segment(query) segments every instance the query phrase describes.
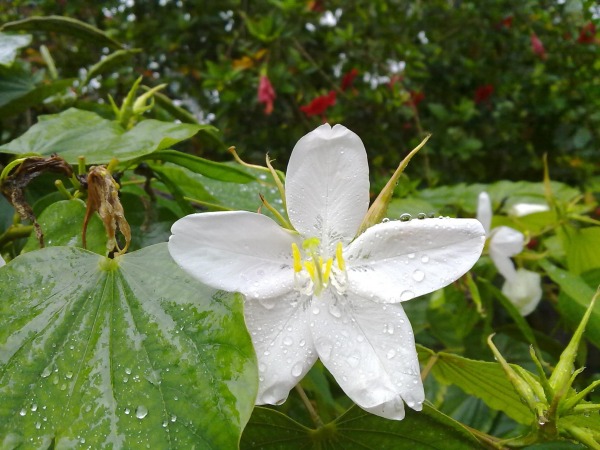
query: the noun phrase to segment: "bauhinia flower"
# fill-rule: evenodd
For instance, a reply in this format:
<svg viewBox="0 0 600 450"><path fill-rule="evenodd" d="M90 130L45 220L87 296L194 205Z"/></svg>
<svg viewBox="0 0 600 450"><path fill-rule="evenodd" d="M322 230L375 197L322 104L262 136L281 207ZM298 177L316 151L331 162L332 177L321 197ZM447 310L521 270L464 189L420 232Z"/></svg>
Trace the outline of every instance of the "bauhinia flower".
<svg viewBox="0 0 600 450"><path fill-rule="evenodd" d="M175 261L188 272L204 283L219 289L239 292L245 295L244 315L258 359L259 381L257 404L280 404L319 358L349 397L362 408L374 414L393 419L404 418L404 402L416 411L421 409L424 395L412 328L400 303L446 286L468 271L480 256L485 240L483 226L474 219L428 219L407 221L384 220L356 236L369 207L369 176L365 147L358 136L343 126L325 124L300 139L290 157L285 185L287 213L294 230L285 229L264 215L248 212L220 212L192 214L173 224L169 249Z"/></svg>
<svg viewBox="0 0 600 450"><path fill-rule="evenodd" d="M522 268L516 269L510 258L522 252L525 244L525 238L522 233L508 226L502 226L491 229L492 213L492 207L489 195L485 192L481 192L479 196L477 214L477 218L482 224L489 241L489 255L498 270L505 280L502 290L503 294L511 301L523 316L530 314L537 306L542 297L541 278L539 274Z"/></svg>

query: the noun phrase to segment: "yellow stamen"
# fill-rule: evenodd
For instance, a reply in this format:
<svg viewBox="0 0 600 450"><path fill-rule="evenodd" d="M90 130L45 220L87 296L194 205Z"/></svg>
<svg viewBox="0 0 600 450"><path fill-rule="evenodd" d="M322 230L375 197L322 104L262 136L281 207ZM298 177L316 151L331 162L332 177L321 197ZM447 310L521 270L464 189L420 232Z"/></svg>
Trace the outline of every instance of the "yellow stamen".
<svg viewBox="0 0 600 450"><path fill-rule="evenodd" d="M296 243L292 243L292 252L294 263L294 271L297 273L301 271L302 271L302 264L300 251Z"/></svg>
<svg viewBox="0 0 600 450"><path fill-rule="evenodd" d="M306 261L305 263L304 261L304 267L309 274L311 278L313 281L314 283L315 277L315 267L313 263L311 262Z"/></svg>
<svg viewBox="0 0 600 450"><path fill-rule="evenodd" d="M340 243L339 241L336 248L336 257L338 268L343 271L345 270L345 262L343 258L342 250L343 250L341 241Z"/></svg>

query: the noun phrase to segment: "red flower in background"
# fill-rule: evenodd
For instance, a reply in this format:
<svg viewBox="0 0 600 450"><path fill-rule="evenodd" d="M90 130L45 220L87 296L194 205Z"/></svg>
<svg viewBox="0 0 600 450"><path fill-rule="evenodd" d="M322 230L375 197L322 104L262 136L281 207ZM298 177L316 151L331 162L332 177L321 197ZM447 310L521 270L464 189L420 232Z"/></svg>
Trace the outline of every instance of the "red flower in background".
<svg viewBox="0 0 600 450"><path fill-rule="evenodd" d="M579 36L577 40L578 43L586 44L595 43L596 28L594 23L590 22L590 23L584 26L581 30Z"/></svg>
<svg viewBox="0 0 600 450"><path fill-rule="evenodd" d="M358 69L354 68L353 68L345 74L342 79L341 84L341 90L344 91L351 87L355 79L358 75L359 73Z"/></svg>
<svg viewBox="0 0 600 450"><path fill-rule="evenodd" d="M264 103L265 105L264 113L267 115L271 114L273 110L273 103L276 97L276 94L272 85L269 79L266 75L261 75L258 88L258 103Z"/></svg>
<svg viewBox="0 0 600 450"><path fill-rule="evenodd" d="M300 109L302 111L308 116L319 115L323 115L328 108L336 104L336 92L331 90L328 94L321 96L314 99L307 105L301 106Z"/></svg>
<svg viewBox="0 0 600 450"><path fill-rule="evenodd" d="M474 103L479 104L487 100L493 93L495 89L493 85L491 84L488 84L477 87L477 88L474 95Z"/></svg>
<svg viewBox="0 0 600 450"><path fill-rule="evenodd" d="M410 99L409 102L415 107L417 107L419 103L423 101L425 99L425 95L423 92L419 91L409 91L410 95Z"/></svg>
<svg viewBox="0 0 600 450"><path fill-rule="evenodd" d="M511 15L510 15L502 19L498 25L499 28L503 28L510 29L512 26L513 21L514 17Z"/></svg>
<svg viewBox="0 0 600 450"><path fill-rule="evenodd" d="M532 33L530 37L531 42L531 46L533 53L540 57L540 58L545 60L547 57L543 43L541 41L535 33Z"/></svg>

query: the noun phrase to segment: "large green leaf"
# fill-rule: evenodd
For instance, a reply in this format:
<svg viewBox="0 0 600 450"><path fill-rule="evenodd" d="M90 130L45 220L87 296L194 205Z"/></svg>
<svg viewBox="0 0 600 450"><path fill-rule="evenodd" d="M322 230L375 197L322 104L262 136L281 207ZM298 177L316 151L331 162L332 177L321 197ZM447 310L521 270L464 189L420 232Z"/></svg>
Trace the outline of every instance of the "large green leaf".
<svg viewBox="0 0 600 450"><path fill-rule="evenodd" d="M353 407L336 420L316 430L307 428L275 410L257 407L254 412L243 434L240 448L245 449L293 450L298 449L392 449L397 448L455 450L461 449L470 450L480 448L476 439L461 425L428 405L424 405L423 411L419 412L407 409L405 419L401 421L388 420L368 413L357 407Z"/></svg>
<svg viewBox="0 0 600 450"><path fill-rule="evenodd" d="M77 198L72 200L62 200L50 204L37 219L44 234L44 245L49 246L73 246L82 247L82 230L86 209L85 203ZM103 224L98 215L94 214L89 221L87 233L87 248L91 251L103 255L107 253L106 244L107 239ZM32 232L23 249L23 253L39 249L39 243L34 233Z"/></svg>
<svg viewBox="0 0 600 450"><path fill-rule="evenodd" d="M99 46L107 46L111 48L122 48L121 44L113 39L107 34L101 30L77 19L67 17L50 15L52 16L36 16L12 22L6 23L0 27L1 31L18 31L23 30L56 32L60 34L65 34L77 37Z"/></svg>
<svg viewBox="0 0 600 450"><path fill-rule="evenodd" d="M30 44L32 37L33 36L25 34L17 35L0 33L0 65L9 66L14 62L17 54L17 50Z"/></svg>
<svg viewBox="0 0 600 450"><path fill-rule="evenodd" d="M439 381L446 384L452 384L457 386L467 393L483 400L490 408L501 411L516 421L526 425L531 424L534 419L533 413L523 404L499 363L473 360L449 353L440 352L435 354L436 361L433 367L432 372Z"/></svg>
<svg viewBox="0 0 600 450"><path fill-rule="evenodd" d="M106 164L113 158L124 161L139 157L158 150L162 150L191 137L207 126L201 125L169 123L150 119L141 122L126 132L117 122L105 119L92 112L71 108L56 115L41 116L38 123L33 126L22 136L0 147L0 152L19 154L34 153L46 156L56 153L72 164L77 164L79 156L85 156L87 164Z"/></svg>
<svg viewBox="0 0 600 450"><path fill-rule="evenodd" d="M543 258L539 263L553 281L559 285L561 289L561 293L559 297L559 309L565 320L575 328L579 324L593 297L595 292L581 277L561 269ZM595 345L600 348L600 304L596 303L591 313L585 332L585 336Z"/></svg>
<svg viewBox="0 0 600 450"><path fill-rule="evenodd" d="M241 297L215 291L200 284L182 272L169 256L165 244L160 244L111 260L79 248L53 247L21 255L0 269L0 399L0 432L6 448L22 441L27 448L71 448L84 443L91 448L235 448L252 410L257 387L257 373L254 353L244 324Z"/></svg>
<svg viewBox="0 0 600 450"><path fill-rule="evenodd" d="M600 268L600 252L597 251L600 246L600 227L592 227L580 229L569 228L565 227L560 235L563 241L563 245L566 250L567 264L570 272L577 275L592 269Z"/></svg>

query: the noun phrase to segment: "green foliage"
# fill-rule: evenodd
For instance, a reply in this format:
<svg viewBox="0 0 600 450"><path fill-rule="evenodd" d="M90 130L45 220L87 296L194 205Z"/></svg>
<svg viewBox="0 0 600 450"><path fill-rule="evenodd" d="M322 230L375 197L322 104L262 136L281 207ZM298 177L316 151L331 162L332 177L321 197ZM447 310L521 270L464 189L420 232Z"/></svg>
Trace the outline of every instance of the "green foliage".
<svg viewBox="0 0 600 450"><path fill-rule="evenodd" d="M571 381L564 398L582 395L579 410L562 416L554 434L540 429L538 412L522 401L513 377L495 358L486 340L493 332L498 354L527 386L545 397L544 380L561 363L563 350L583 318L600 280L597 149L600 118L599 38L588 26L598 19L592 0L491 2L433 0L429 2L382 1L156 2L41 1L0 4L0 198L0 253L9 263L0 270L0 438L3 448L93 446L179 448L196 447L231 448L506 448L581 448L566 439L599 448L598 393L592 390L600 375L600 305L594 306L573 368L588 367ZM245 161L261 164L267 151L277 169L283 167L297 138L324 121L344 123L364 140L370 160L373 199L400 161L430 131L434 135L399 179L386 218L437 216L475 217L480 192L488 191L493 206L492 228L507 226L523 233L526 247L511 259L516 267L541 275L542 303L525 318L502 288L504 283L487 250L468 276L425 298L404 303L417 340L427 399L422 413L407 409L403 422L386 421L354 407L322 365L315 366L301 384L309 399L293 393L283 406L252 409L258 377L254 354L244 324L241 297L208 289L180 271L165 251L172 223L188 213L241 209L273 216L266 204L285 214L277 186L267 169L237 162L225 150L232 143ZM133 238L128 253L120 256L106 246L110 226L92 200L97 187L121 205ZM56 155L72 170L73 176L56 175L44 169L22 176L29 158ZM268 115L258 97L259 77L267 76L275 91L273 112ZM522 202L548 206L548 210L519 217L513 208ZM90 178L93 165L107 165L105 186ZM317 112L312 100L335 93L335 103ZM532 33L543 43L543 52L532 49ZM48 248L40 249L34 216ZM81 247L85 222L87 249ZM30 206L31 216L17 214Z"/></svg>

